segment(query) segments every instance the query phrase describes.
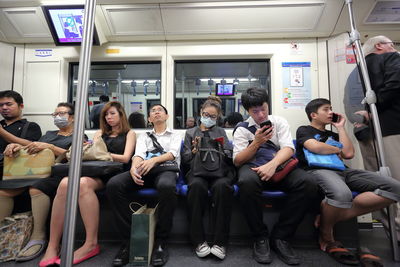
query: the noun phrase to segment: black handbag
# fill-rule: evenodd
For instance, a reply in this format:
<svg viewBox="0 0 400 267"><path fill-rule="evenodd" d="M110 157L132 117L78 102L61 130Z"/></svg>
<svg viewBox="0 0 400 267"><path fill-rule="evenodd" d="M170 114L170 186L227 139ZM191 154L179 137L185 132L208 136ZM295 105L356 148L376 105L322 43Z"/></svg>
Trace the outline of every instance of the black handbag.
<svg viewBox="0 0 400 267"><path fill-rule="evenodd" d="M160 173L161 172L170 171L174 172L178 172L181 170L180 169L176 161L172 160L173 161L166 161L156 165L151 169L147 175L156 175ZM156 138L152 133L148 132L147 131L147 135L152 139L153 145L156 148L151 151L147 151L146 156L146 160L152 158L152 157L156 157L166 153L164 149L159 143Z"/></svg>
<svg viewBox="0 0 400 267"><path fill-rule="evenodd" d="M103 177L107 176L111 177L118 173L123 172L123 163L119 162L109 161L83 161L81 167L81 176L96 177ZM68 176L69 172L70 163L62 163L61 164L57 164L52 167L51 177L63 177Z"/></svg>

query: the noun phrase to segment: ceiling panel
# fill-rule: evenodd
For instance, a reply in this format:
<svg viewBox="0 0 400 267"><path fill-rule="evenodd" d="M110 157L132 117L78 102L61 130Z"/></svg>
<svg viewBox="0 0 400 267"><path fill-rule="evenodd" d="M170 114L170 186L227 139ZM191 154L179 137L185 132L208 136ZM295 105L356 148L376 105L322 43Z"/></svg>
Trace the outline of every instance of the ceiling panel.
<svg viewBox="0 0 400 267"><path fill-rule="evenodd" d="M20 37L28 38L33 37L33 38L38 37L51 37L48 27L44 20L44 18L40 15L42 14L39 7L34 7L30 8L6 8L2 9L2 10L8 19L14 27Z"/></svg>
<svg viewBox="0 0 400 267"><path fill-rule="evenodd" d="M250 33L283 32L310 31L315 29L325 5L323 1L315 1L311 4L308 0L305 4L299 3L277 4L276 1L262 1L260 2L250 1L238 3L188 4L163 4L161 7L166 34L170 34L223 33Z"/></svg>
<svg viewBox="0 0 400 267"><path fill-rule="evenodd" d="M122 6L114 6L106 5L101 7L102 8L108 27L112 35L118 36L131 35L163 35L164 33L160 14L159 5Z"/></svg>

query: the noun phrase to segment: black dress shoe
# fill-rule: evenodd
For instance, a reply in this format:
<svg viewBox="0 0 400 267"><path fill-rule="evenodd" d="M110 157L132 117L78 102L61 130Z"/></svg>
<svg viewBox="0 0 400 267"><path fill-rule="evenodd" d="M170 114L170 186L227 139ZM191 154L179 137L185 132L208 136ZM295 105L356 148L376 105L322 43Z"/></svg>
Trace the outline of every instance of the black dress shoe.
<svg viewBox="0 0 400 267"><path fill-rule="evenodd" d="M257 240L259 241L254 242L253 251L253 257L258 263L267 264L271 263L272 261L271 255L270 252L270 248L268 239L264 238L266 239Z"/></svg>
<svg viewBox="0 0 400 267"><path fill-rule="evenodd" d="M277 239L273 239L272 241L271 239L271 246L272 248L280 259L284 262L289 265L299 265L300 263L300 259L296 254L288 242L284 240Z"/></svg>
<svg viewBox="0 0 400 267"><path fill-rule="evenodd" d="M169 258L169 254L167 248L168 247L164 244L159 244L155 246L152 253L152 257L151 262L153 266L161 266L165 264L168 260Z"/></svg>
<svg viewBox="0 0 400 267"><path fill-rule="evenodd" d="M123 266L127 264L128 264L129 260L129 245L128 247L125 243L124 245L122 245L115 257L113 261L113 266Z"/></svg>

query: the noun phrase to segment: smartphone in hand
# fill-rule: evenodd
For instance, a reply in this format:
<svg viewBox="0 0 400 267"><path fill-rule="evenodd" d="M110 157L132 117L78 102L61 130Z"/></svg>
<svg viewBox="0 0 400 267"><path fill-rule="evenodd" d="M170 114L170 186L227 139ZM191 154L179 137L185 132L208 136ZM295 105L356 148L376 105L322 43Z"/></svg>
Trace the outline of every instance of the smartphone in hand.
<svg viewBox="0 0 400 267"><path fill-rule="evenodd" d="M337 113L333 113L332 118L332 122L337 123L339 120L339 115Z"/></svg>
<svg viewBox="0 0 400 267"><path fill-rule="evenodd" d="M271 121L270 120L266 120L268 121L265 121L260 124L260 128L264 128L262 127L266 126L268 127L264 130L265 131L263 132L268 131L268 132L272 130L270 129L272 125Z"/></svg>

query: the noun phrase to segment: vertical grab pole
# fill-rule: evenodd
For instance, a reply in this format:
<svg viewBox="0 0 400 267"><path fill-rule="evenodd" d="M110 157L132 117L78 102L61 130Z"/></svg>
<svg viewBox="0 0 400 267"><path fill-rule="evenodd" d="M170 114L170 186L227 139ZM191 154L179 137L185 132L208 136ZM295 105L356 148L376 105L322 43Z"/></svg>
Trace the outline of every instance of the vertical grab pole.
<svg viewBox="0 0 400 267"><path fill-rule="evenodd" d="M71 156L71 161L69 171L69 179L67 192L66 209L63 233L61 255L61 266L72 266L75 234L75 226L80 179L81 169L82 148L84 132L84 123L85 111L87 107L87 95L89 79L94 23L94 17L96 4L96 0L85 0L85 7L83 23L83 35L79 61L78 80L75 119Z"/></svg>
<svg viewBox="0 0 400 267"><path fill-rule="evenodd" d="M370 80L366 63L363 51L361 46L360 39L360 35L355 26L352 5L353 0L344 0L347 5L349 14L351 30L350 37L350 44L355 44L356 48L357 57L360 63L361 75L365 85L366 89L366 93L365 97L362 102L363 104L367 103L370 108L372 116L372 120L374 128L374 131L377 143L377 148L380 159L380 163L379 174L387 176L391 176L390 170L386 163L383 146L383 141L381 129L377 110L376 105L376 93L372 90ZM394 211L394 204L388 207L389 229L393 255L395 261L400 261L399 247L397 243L397 237L395 228Z"/></svg>

